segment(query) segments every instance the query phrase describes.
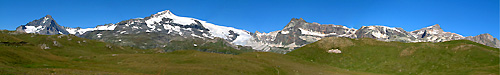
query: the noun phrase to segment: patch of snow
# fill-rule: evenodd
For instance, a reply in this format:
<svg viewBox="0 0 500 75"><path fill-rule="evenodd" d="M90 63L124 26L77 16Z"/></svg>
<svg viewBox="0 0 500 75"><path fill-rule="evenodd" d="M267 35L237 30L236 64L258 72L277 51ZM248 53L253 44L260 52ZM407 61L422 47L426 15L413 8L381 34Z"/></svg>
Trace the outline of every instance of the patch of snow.
<svg viewBox="0 0 500 75"><path fill-rule="evenodd" d="M342 52L338 49L331 49L326 52L331 53L336 53L337 54Z"/></svg>
<svg viewBox="0 0 500 75"><path fill-rule="evenodd" d="M439 34L440 31L436 29L432 29L434 30L430 31L430 34Z"/></svg>
<svg viewBox="0 0 500 75"><path fill-rule="evenodd" d="M100 30L114 30L115 29L117 25L113 24L109 25L97 26L94 28L88 28L82 29L70 28L66 28L66 32L67 31L71 34L77 34L75 33L84 34L84 33L89 31Z"/></svg>
<svg viewBox="0 0 500 75"><path fill-rule="evenodd" d="M185 17L180 17L173 14L168 10L160 12L159 12L156 14L152 16L153 17L145 21L147 23L145 24L151 25L158 22L162 21L163 18L168 18L172 19L174 23L177 23L183 25L189 25L195 23L194 19Z"/></svg>
<svg viewBox="0 0 500 75"><path fill-rule="evenodd" d="M383 31L389 30L393 30L398 32L402 32L400 30L395 28L385 26L381 26L377 25L375 26L362 26L364 27L368 27L368 29L374 30L378 30L375 28L379 27L383 29Z"/></svg>
<svg viewBox="0 0 500 75"><path fill-rule="evenodd" d="M25 26L26 29L24 31L27 33L35 33L39 31L43 28L45 27L41 26L35 26L37 27L33 26Z"/></svg>
<svg viewBox="0 0 500 75"><path fill-rule="evenodd" d="M193 34L191 34L191 36L200 38L204 38L203 37Z"/></svg>
<svg viewBox="0 0 500 75"><path fill-rule="evenodd" d="M299 36L299 38L308 42L313 42L317 41L321 39L320 37L308 36Z"/></svg>
<svg viewBox="0 0 500 75"><path fill-rule="evenodd" d="M103 34L97 34L97 37L100 38L101 38L101 35Z"/></svg>
<svg viewBox="0 0 500 75"><path fill-rule="evenodd" d="M127 31L121 31L120 34L122 34L126 32Z"/></svg>
<svg viewBox="0 0 500 75"><path fill-rule="evenodd" d="M213 39L213 37L209 36L207 35L209 34L203 33L202 36L206 37L210 37L208 38Z"/></svg>
<svg viewBox="0 0 500 75"><path fill-rule="evenodd" d="M288 31L281 31L281 34L288 34L290 32Z"/></svg>
<svg viewBox="0 0 500 75"><path fill-rule="evenodd" d="M133 29L138 29L140 28L136 26L132 26Z"/></svg>
<svg viewBox="0 0 500 75"><path fill-rule="evenodd" d="M155 29L156 27L156 26L152 24L148 24L147 26L152 29Z"/></svg>
<svg viewBox="0 0 500 75"><path fill-rule="evenodd" d="M380 32L376 32L375 31L371 32L374 37L379 38L386 38L389 37L385 34L381 34Z"/></svg>
<svg viewBox="0 0 500 75"><path fill-rule="evenodd" d="M235 33L240 35L239 36L231 42L237 45L241 45L246 46L248 40L252 38L252 37L248 32L243 30L237 29L230 27L219 26L209 23L205 22L207 21L201 21L200 19L200 24L201 22L203 26L210 30L209 33L213 34L211 35L215 37L220 37L225 39L229 39L225 36L228 36L229 35L229 31L231 30Z"/></svg>
<svg viewBox="0 0 500 75"><path fill-rule="evenodd" d="M76 34L77 30L76 28L66 28L66 32L67 31L71 34Z"/></svg>
<svg viewBox="0 0 500 75"><path fill-rule="evenodd" d="M333 35L337 35L337 34L333 32L331 33L325 34L320 32L310 31L305 29L299 28L300 29L302 34L307 35L320 36L324 37L325 36Z"/></svg>
<svg viewBox="0 0 500 75"><path fill-rule="evenodd" d="M93 29L97 30L114 30L115 29L117 25L113 25L115 24L111 25L98 26Z"/></svg>
<svg viewBox="0 0 500 75"><path fill-rule="evenodd" d="M42 23L44 23L50 18L44 17L44 18L44 19Z"/></svg>

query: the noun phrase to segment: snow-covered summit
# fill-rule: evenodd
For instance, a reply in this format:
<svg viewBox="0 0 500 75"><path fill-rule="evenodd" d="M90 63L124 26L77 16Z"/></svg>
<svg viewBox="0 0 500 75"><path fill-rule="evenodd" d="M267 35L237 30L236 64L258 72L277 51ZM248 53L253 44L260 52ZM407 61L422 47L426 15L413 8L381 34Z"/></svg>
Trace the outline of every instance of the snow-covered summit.
<svg viewBox="0 0 500 75"><path fill-rule="evenodd" d="M196 23L193 18L181 17L175 15L169 10L164 10L166 11L162 11L152 15L146 18L145 17L146 21L145 22L149 25L157 23L165 20L166 21L174 21L172 22L177 23L183 25L187 25L196 24Z"/></svg>
<svg viewBox="0 0 500 75"><path fill-rule="evenodd" d="M30 22L25 25L22 25L17 28L16 27L16 31L21 32L31 33L35 33L47 35L62 34L68 34L68 32L54 20L51 15L47 15L41 18Z"/></svg>

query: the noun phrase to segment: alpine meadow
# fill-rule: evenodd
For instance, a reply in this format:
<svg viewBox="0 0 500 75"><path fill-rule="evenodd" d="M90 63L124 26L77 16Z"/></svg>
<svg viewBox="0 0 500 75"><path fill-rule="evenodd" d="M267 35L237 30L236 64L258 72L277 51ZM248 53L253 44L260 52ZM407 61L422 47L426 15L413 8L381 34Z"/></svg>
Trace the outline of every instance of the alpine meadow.
<svg viewBox="0 0 500 75"><path fill-rule="evenodd" d="M6 10L0 13L6 18L0 19L0 40L0 75L158 75L500 75L500 40L498 40L499 12L499 1L476 1L472 0L456 1L452 0L434 1L430 0L408 1L391 0L371 1L367 0L345 1L341 0L323 1L303 1L299 0L283 1L248 1L244 0L232 1L223 0L205 1L190 0L184 1L146 1L142 2L129 0L119 1L112 0L96 1L60 1L46 0L42 2L36 1L0 1L0 10ZM16 23L27 18L28 22Z"/></svg>

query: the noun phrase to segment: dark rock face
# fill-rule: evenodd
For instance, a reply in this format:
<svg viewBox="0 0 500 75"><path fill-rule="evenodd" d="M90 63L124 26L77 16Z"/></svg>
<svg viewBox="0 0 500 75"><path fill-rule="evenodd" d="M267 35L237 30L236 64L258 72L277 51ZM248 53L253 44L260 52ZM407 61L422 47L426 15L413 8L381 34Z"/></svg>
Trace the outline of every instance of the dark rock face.
<svg viewBox="0 0 500 75"><path fill-rule="evenodd" d="M475 36L469 36L465 38L465 39L473 41L487 46L498 48L500 48L500 41L496 38L495 38L489 34L487 33L483 34L482 34Z"/></svg>
<svg viewBox="0 0 500 75"><path fill-rule="evenodd" d="M50 15L46 15L45 17L35 20L26 24L27 25L22 25L17 28L16 27L16 31L21 32L32 33L36 33L46 35L63 34L69 34L69 32L65 30L63 26L61 26L58 24L56 22Z"/></svg>
<svg viewBox="0 0 500 75"><path fill-rule="evenodd" d="M230 39L226 39L226 40L231 41L233 41L240 35L236 33L235 32L231 30L230 29L229 34L231 38Z"/></svg>

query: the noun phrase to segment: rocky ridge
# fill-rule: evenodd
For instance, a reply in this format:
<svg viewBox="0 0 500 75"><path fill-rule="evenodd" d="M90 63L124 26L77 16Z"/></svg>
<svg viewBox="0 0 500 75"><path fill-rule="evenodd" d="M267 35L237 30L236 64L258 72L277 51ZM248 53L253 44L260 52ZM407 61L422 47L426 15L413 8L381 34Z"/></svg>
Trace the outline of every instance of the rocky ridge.
<svg viewBox="0 0 500 75"><path fill-rule="evenodd" d="M93 28L74 28L59 26L51 16L49 15L16 28L18 32L35 33L50 35L57 34L71 34L86 38L99 40L113 43L121 45L132 46L142 48L151 48L180 49L185 49L183 48L165 48L168 47L173 47L175 41L191 41L190 44L199 45L220 41L227 42L224 44L236 49L251 47L252 49L269 52L285 53L308 44L319 40L325 37L337 37L360 38L372 38L384 41L417 42L442 42L446 41L466 39L493 47L499 48L499 41L488 34L480 35L472 37L464 37L458 34L449 32L444 32L438 24L417 30L409 32L401 28L396 28L384 26L364 26L359 29L350 28L340 25L312 23L308 22L301 18L294 18L281 30L265 33L256 31L255 33L249 32L244 30L216 25L197 19L177 16L168 10L165 10L144 18L131 19L112 24L100 25Z"/></svg>

